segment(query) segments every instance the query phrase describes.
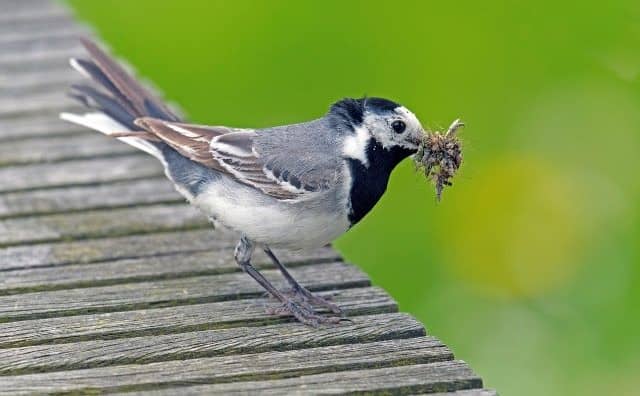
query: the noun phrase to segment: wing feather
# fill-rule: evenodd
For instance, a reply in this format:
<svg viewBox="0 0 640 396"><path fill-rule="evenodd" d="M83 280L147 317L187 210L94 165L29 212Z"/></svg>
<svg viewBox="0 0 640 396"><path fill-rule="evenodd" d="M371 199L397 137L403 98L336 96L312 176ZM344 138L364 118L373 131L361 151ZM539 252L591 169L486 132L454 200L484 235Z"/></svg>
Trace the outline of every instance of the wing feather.
<svg viewBox="0 0 640 396"><path fill-rule="evenodd" d="M145 117L134 120L135 124L142 129L168 144L182 155L196 162L231 176L241 183L256 188L273 197L284 200L290 200L300 197L301 195L318 191L323 188L310 181L304 181L304 175L295 175L288 170L276 167L266 158L261 156L255 146L256 131L244 129L186 124ZM138 132L131 132L131 136L146 137Z"/></svg>

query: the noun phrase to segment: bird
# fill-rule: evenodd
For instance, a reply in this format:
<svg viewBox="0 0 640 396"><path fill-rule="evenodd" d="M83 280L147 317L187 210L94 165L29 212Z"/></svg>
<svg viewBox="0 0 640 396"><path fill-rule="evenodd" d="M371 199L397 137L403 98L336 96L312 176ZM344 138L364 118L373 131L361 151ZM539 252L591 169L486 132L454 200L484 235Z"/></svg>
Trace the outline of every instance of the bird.
<svg viewBox="0 0 640 396"><path fill-rule="evenodd" d="M280 303L274 314L292 317L304 324L312 326L337 324L347 319L340 307L327 298L314 294L299 283L279 260L272 249L303 250L327 245L358 223L376 204L385 192L392 172L400 162L418 151L425 131L415 114L392 100L377 97L345 98L331 104L325 114L314 120L294 124L262 128L245 128L192 124L182 119L158 97L148 90L91 39L80 38L88 57L70 58L70 65L87 78L87 82L71 85L69 95L87 108L85 113L60 113L62 119L106 134L147 153L160 161L167 177L182 196L211 220L215 226L221 225L237 233L239 239L233 256L239 267ZM291 289L279 290L252 265L251 258L256 249L262 249L282 274ZM321 314L319 307L330 312Z"/></svg>

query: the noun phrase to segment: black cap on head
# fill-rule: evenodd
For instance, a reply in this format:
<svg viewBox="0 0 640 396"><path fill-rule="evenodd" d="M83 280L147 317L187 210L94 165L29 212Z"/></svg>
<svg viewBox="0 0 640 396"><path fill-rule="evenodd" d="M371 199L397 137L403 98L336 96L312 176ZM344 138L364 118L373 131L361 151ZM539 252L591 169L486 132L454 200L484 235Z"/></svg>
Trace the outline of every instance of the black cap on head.
<svg viewBox="0 0 640 396"><path fill-rule="evenodd" d="M401 105L397 103L383 98L371 97L364 97L359 99L347 98L343 99L333 104L330 109L329 113L337 116L352 126L356 126L362 124L365 111L369 111L375 113L384 113L392 111Z"/></svg>

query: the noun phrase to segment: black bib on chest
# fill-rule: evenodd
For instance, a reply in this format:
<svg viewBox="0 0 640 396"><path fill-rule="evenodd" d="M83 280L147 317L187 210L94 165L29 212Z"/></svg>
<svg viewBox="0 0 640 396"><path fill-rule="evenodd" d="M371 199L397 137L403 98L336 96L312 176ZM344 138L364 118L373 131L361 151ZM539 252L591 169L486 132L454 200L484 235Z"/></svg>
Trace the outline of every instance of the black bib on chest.
<svg viewBox="0 0 640 396"><path fill-rule="evenodd" d="M374 206L385 192L391 172L403 159L414 153L414 151L396 146L386 151L376 140L371 140L366 151L366 156L369 163L368 167L358 160L352 159L348 159L352 178L352 186L350 192L350 196L351 210L348 216L351 225L355 224L363 218Z"/></svg>

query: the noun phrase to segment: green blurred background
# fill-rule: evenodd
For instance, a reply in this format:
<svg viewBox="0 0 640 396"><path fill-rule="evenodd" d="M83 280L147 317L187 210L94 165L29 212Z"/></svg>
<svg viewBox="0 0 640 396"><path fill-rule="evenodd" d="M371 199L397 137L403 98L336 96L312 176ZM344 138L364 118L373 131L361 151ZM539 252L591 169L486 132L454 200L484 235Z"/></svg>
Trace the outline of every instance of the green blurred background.
<svg viewBox="0 0 640 396"><path fill-rule="evenodd" d="M427 127L442 128L459 116L464 120L465 162L453 188L445 191L442 203L435 203L434 192L407 160L393 175L387 194L368 217L335 244L349 260L361 266L399 301L401 309L413 313L487 381L505 395L634 394L640 386L640 247L640 3L636 0L567 2L544 0L534 2L468 1L254 1L72 0L79 17L91 23L118 56L125 58L197 122L257 127L296 122L321 116L333 101L346 96L382 96L396 100L414 111Z"/></svg>

